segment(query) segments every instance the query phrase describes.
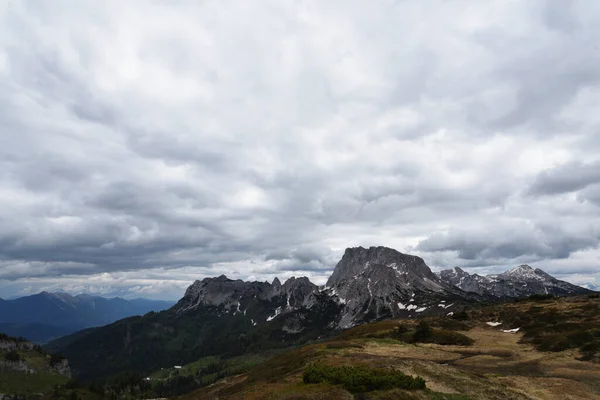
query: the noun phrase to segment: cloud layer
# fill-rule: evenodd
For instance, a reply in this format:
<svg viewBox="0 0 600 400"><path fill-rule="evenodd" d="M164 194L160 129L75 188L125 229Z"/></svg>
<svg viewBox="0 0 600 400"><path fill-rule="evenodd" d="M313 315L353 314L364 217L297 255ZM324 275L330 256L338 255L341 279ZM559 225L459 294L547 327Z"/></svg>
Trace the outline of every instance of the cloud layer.
<svg viewBox="0 0 600 400"><path fill-rule="evenodd" d="M600 118L596 110L600 97L599 3L578 1L484 2L303 1L231 2L52 2L9 2L0 5L0 279L0 298L46 289L177 298L192 279L220 274L247 279L271 279L275 276L306 275L322 283L348 245L385 245L421 255L434 268L461 266L492 272L526 261L576 283L600 282Z"/></svg>

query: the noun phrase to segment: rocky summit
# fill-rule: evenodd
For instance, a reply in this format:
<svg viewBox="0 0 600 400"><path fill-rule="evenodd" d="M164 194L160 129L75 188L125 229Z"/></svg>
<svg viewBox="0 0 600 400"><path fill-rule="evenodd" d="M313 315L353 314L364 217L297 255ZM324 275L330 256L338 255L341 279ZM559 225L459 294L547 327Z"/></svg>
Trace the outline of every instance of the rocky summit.
<svg viewBox="0 0 600 400"><path fill-rule="evenodd" d="M365 322L395 317L408 317L426 314L450 313L456 302L476 298L447 283L434 274L421 258L401 253L387 247L347 248L324 288L320 288L305 277L289 279L282 284L277 278L272 282L245 282L241 280L231 280L224 276L196 281L188 288L184 296L173 309L178 313L187 313L201 308L214 307L216 312L234 315L240 313L251 318L252 324L268 323L279 316L283 316L300 309L310 310L324 302L334 302L338 307L339 313L331 316L329 328L347 328Z"/></svg>
<svg viewBox="0 0 600 400"><path fill-rule="evenodd" d="M591 293L588 289L556 279L539 268L534 269L528 265L521 265L500 274L483 276L476 274L471 274L457 267L439 272L439 276L441 280L464 291L478 294L483 296L501 299L510 298L521 298L533 295L547 295L564 296Z"/></svg>
<svg viewBox="0 0 600 400"><path fill-rule="evenodd" d="M325 291L343 305L337 327L347 328L363 322L394 317L407 317L424 314L450 313L455 302L470 297L463 292L443 281L435 275L420 257L404 254L386 247L358 247L347 249L328 280Z"/></svg>
<svg viewBox="0 0 600 400"><path fill-rule="evenodd" d="M500 274L484 276L469 273L459 268L433 273L421 257L402 253L390 248L380 246L367 248L359 247L346 249L325 286L320 288L305 277L288 279L282 284L277 278L272 282L245 282L241 280L232 280L223 275L194 282L174 308L178 314L209 308L220 314L242 314L250 318L252 325L271 322L276 318L283 318L298 310L310 312L320 309L331 310L334 303L337 312L328 316L328 328L338 329L348 328L362 323L389 318L407 318L421 315L450 314L464 301L474 301L525 297L536 294L569 295L587 293L588 290L556 279L541 270L522 265ZM332 303L324 307L322 303Z"/></svg>

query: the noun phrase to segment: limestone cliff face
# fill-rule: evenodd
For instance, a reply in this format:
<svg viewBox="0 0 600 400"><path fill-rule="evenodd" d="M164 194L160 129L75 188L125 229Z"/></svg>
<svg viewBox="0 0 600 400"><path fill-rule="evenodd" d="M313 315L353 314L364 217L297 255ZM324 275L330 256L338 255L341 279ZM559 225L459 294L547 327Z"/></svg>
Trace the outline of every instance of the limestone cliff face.
<svg viewBox="0 0 600 400"><path fill-rule="evenodd" d="M451 312L453 306L451 302L465 297L463 292L440 280L430 269L420 257L404 254L386 247L348 248L327 282L327 289L331 295L337 297L344 307L338 323L341 328L353 326L359 323L391 317L406 317L424 314Z"/></svg>
<svg viewBox="0 0 600 400"><path fill-rule="evenodd" d="M0 340L0 349L9 351L14 350L32 350L34 346L33 343L26 341L22 341L18 342L11 340Z"/></svg>
<svg viewBox="0 0 600 400"><path fill-rule="evenodd" d="M67 359L63 359L49 366L56 373L60 375L68 378L72 378L72 374L70 366Z"/></svg>
<svg viewBox="0 0 600 400"><path fill-rule="evenodd" d="M27 374L34 374L37 372L29 366L26 362L22 360L18 361L12 361L0 360L0 370L6 369Z"/></svg>
<svg viewBox="0 0 600 400"><path fill-rule="evenodd" d="M360 247L350 248L346 249L342 258L338 263L335 268L327 283L327 287L333 287L343 281L359 276L366 270L374 268L378 266L386 267L404 275L403 281L408 282L420 279L427 278L434 282L438 280L436 276L431 271L422 258L415 256L401 253L393 249L381 246L367 248ZM439 289L444 285L434 285L430 287L435 290L435 286Z"/></svg>
<svg viewBox="0 0 600 400"><path fill-rule="evenodd" d="M309 308L317 301L315 297L319 292L319 288L305 277L297 278L293 277L282 283L276 278L273 283L263 282L245 282L241 280L232 280L223 275L217 278L206 278L201 281L195 281L186 291L185 295L174 307L178 313L188 312L202 308L211 307L218 308L220 312L252 316L253 323L267 322L279 315L302 308Z"/></svg>

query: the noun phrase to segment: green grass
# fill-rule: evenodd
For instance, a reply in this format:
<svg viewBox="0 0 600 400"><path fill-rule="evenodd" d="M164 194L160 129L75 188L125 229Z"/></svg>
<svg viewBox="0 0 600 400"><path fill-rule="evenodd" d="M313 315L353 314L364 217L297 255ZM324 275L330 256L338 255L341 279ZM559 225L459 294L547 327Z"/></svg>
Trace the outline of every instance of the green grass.
<svg viewBox="0 0 600 400"><path fill-rule="evenodd" d="M358 365L354 366L335 366L320 364L311 364L305 370L303 376L303 382L307 384L312 384L329 383L335 385L340 385L345 389L354 393L362 393L377 390L384 390L396 388L412 390L425 388L425 380L420 377L413 377L396 370L377 368L372 368L365 366Z"/></svg>
<svg viewBox="0 0 600 400"><path fill-rule="evenodd" d="M43 371L33 374L28 374L4 369L0 371L0 393L32 394L41 393L46 393L52 389L57 384L65 384L69 379L49 372Z"/></svg>
<svg viewBox="0 0 600 400"><path fill-rule="evenodd" d="M252 367L263 362L273 355L268 352L261 354L249 354L225 359L215 356L204 357L198 360L183 366L179 369L171 368L167 368L157 371L150 375L152 388L153 393L158 397L177 396L197 388L209 385L224 377L239 374L247 371Z"/></svg>
<svg viewBox="0 0 600 400"><path fill-rule="evenodd" d="M49 392L55 385L66 383L69 379L58 374L49 367L48 362L50 357L44 353L34 350L21 350L9 352L4 350L0 350L0 360L4 360L8 354L16 354L29 368L33 369L36 373L32 374L11 369L7 367L0 367L0 393L17 394L22 394L27 395L45 393ZM22 341L18 339L17 343Z"/></svg>

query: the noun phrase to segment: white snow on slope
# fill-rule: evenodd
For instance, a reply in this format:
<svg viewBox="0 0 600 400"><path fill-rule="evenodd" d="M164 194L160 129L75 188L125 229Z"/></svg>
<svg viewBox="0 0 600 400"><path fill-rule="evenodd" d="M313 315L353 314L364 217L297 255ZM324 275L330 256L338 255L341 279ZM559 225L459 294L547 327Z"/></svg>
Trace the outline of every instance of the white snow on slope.
<svg viewBox="0 0 600 400"><path fill-rule="evenodd" d="M280 314L281 314L281 307L279 307L275 310L275 314L271 316L270 316L265 320L268 322L272 320Z"/></svg>

